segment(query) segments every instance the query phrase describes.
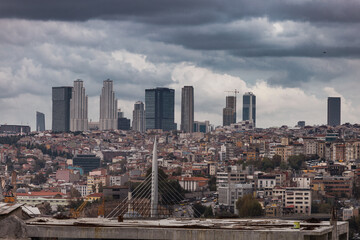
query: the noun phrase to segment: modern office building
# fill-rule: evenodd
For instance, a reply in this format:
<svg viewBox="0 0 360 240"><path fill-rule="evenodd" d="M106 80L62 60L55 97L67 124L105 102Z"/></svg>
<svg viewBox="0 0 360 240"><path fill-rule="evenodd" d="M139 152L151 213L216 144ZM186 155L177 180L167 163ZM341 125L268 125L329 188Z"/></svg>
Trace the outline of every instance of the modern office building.
<svg viewBox="0 0 360 240"><path fill-rule="evenodd" d="M256 127L256 97L253 93L249 92L243 95L243 121L244 121L248 120L253 121L253 126Z"/></svg>
<svg viewBox="0 0 360 240"><path fill-rule="evenodd" d="M305 121L298 121L297 126L300 127L305 127L306 123Z"/></svg>
<svg viewBox="0 0 360 240"><path fill-rule="evenodd" d="M140 132L144 132L145 130L145 114L144 103L140 101L139 101L134 104L133 117L132 126L132 130Z"/></svg>
<svg viewBox="0 0 360 240"><path fill-rule="evenodd" d="M118 118L117 121L117 129L122 130L130 130L130 119L124 117L122 118Z"/></svg>
<svg viewBox="0 0 360 240"><path fill-rule="evenodd" d="M227 107L223 108L223 126L228 126L233 123L236 123L236 96L227 96L226 99L226 106Z"/></svg>
<svg viewBox="0 0 360 240"><path fill-rule="evenodd" d="M84 173L87 173L91 171L100 167L100 158L98 157L94 154L77 154L73 159L73 166L80 167L83 169Z"/></svg>
<svg viewBox="0 0 360 240"><path fill-rule="evenodd" d="M0 125L0 133L13 134L17 134L21 133L22 134L26 134L31 132L31 130L30 126L24 125L11 125L3 124L5 125Z"/></svg>
<svg viewBox="0 0 360 240"><path fill-rule="evenodd" d="M36 131L40 132L45 131L45 114L40 112L36 112Z"/></svg>
<svg viewBox="0 0 360 240"><path fill-rule="evenodd" d="M193 132L194 116L194 90L193 86L185 86L182 88L181 109L181 131L183 131L187 133Z"/></svg>
<svg viewBox="0 0 360 240"><path fill-rule="evenodd" d="M79 80L74 81L74 86L72 92L72 96L70 102L70 131L87 131L88 129L88 98L85 94L85 89L83 86L83 81L78 79Z"/></svg>
<svg viewBox="0 0 360 240"><path fill-rule="evenodd" d="M209 121L199 122L201 121L194 121L193 126L193 132L200 132L207 133L211 131L211 126Z"/></svg>
<svg viewBox="0 0 360 240"><path fill-rule="evenodd" d="M145 107L146 125L146 129L162 129L163 131L167 131L176 130L176 125L174 122L174 104L175 90L167 88L157 88L153 89L145 89Z"/></svg>
<svg viewBox="0 0 360 240"><path fill-rule="evenodd" d="M339 97L328 97L327 119L327 124L330 126L336 126L341 125L341 98Z"/></svg>
<svg viewBox="0 0 360 240"><path fill-rule="evenodd" d="M100 96L100 130L106 130L117 129L117 99L115 98L115 94L113 90L113 81L108 79L103 82L103 86L101 95Z"/></svg>
<svg viewBox="0 0 360 240"><path fill-rule="evenodd" d="M52 90L52 131L57 132L65 132L70 131L70 102L72 94L72 87L62 86L64 87L53 87Z"/></svg>

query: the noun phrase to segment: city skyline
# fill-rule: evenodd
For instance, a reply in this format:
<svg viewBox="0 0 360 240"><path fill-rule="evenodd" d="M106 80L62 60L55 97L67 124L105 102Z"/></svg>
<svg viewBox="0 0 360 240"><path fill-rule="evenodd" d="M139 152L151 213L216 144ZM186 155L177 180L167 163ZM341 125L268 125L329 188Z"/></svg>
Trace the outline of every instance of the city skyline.
<svg viewBox="0 0 360 240"><path fill-rule="evenodd" d="M360 2L349 4L337 1L317 2L300 1L294 4L288 1L281 1L270 4L256 1L246 2L239 1L224 3L223 8L218 9L216 1L198 2L179 1L163 3L162 8L153 7L160 2L144 3L143 8L135 8L132 2L80 4L76 5L67 0L51 4L45 1L40 4L23 4L18 1L3 6L0 21L2 53L0 59L2 64L0 79L0 123L29 124L35 129L35 118L30 118L37 109L46 115L46 126L51 126L51 86L71 86L73 79L82 78L86 83L89 106L99 106L99 91L105 78L113 79L119 105L130 119L134 101L144 101L142 90L158 86L171 88L180 93L182 86L193 85L197 96L194 104L196 120L209 120L215 125L221 126L224 92L236 88L243 92L254 92L257 97L257 127L293 125L300 119L305 120L310 125L327 123L326 97L331 96L342 98L342 122L357 123L360 118L360 97L353 86L358 82L360 49L357 41L359 34L354 26L359 22L358 13ZM175 122L181 123L180 96L176 93ZM99 108L91 107L88 113L90 119L98 122ZM238 106L242 105L239 98Z"/></svg>

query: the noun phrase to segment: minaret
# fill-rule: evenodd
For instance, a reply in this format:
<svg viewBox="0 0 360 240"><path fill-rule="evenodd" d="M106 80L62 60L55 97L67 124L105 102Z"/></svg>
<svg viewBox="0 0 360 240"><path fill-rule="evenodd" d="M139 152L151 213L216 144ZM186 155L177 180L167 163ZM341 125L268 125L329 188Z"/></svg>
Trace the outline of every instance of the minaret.
<svg viewBox="0 0 360 240"><path fill-rule="evenodd" d="M154 143L153 151L152 166L152 179L151 198L151 217L154 218L158 217L158 173L158 168L157 149L157 143L156 138L155 136Z"/></svg>

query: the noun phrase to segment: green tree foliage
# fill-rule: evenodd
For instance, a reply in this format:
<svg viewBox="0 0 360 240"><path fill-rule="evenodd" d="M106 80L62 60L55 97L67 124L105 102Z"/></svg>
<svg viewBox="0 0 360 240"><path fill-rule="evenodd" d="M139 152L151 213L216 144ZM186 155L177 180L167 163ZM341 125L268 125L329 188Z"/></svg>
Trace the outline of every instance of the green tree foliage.
<svg viewBox="0 0 360 240"><path fill-rule="evenodd" d="M291 156L288 158L288 162L290 167L295 170L299 170L303 167L305 167L305 162L306 158L304 154L303 156L302 154L300 155L295 155Z"/></svg>
<svg viewBox="0 0 360 240"><path fill-rule="evenodd" d="M272 159L272 161L275 167L277 167L281 165L282 161L281 160L281 156L279 155L274 155Z"/></svg>
<svg viewBox="0 0 360 240"><path fill-rule="evenodd" d="M263 171L271 170L275 169L275 168L280 166L282 162L281 161L281 157L278 155L274 155L272 159L266 157L261 160L259 164L257 164L258 169L262 170Z"/></svg>
<svg viewBox="0 0 360 240"><path fill-rule="evenodd" d="M181 167L177 167L176 169L172 174L172 176L181 176L182 172L182 171Z"/></svg>
<svg viewBox="0 0 360 240"><path fill-rule="evenodd" d="M75 188L73 186L70 190L70 195L71 199L76 198L80 198L81 197L81 193Z"/></svg>
<svg viewBox="0 0 360 240"><path fill-rule="evenodd" d="M207 207L203 205L200 203L195 203L192 207L193 209L195 219L196 218L200 218L205 212Z"/></svg>
<svg viewBox="0 0 360 240"><path fill-rule="evenodd" d="M76 200L70 200L69 203L68 207L74 209L76 209L85 201L81 198L80 198Z"/></svg>
<svg viewBox="0 0 360 240"><path fill-rule="evenodd" d="M17 135L15 136L8 136L0 137L0 144L16 145L17 143L23 136Z"/></svg>
<svg viewBox="0 0 360 240"><path fill-rule="evenodd" d="M40 173L36 175L35 174L34 178L31 179L31 183L36 185L40 185L41 184L46 183L47 179L42 173Z"/></svg>
<svg viewBox="0 0 360 240"><path fill-rule="evenodd" d="M210 192L211 191L216 191L217 187L216 189L216 178L215 176L211 176L210 180L208 182Z"/></svg>
<svg viewBox="0 0 360 240"><path fill-rule="evenodd" d="M213 207L210 206L206 207L204 214L204 217L207 218L213 218L214 216L212 209L212 208Z"/></svg>
<svg viewBox="0 0 360 240"><path fill-rule="evenodd" d="M314 213L330 213L332 208L332 205L329 203L312 203L311 212Z"/></svg>
<svg viewBox="0 0 360 240"><path fill-rule="evenodd" d="M360 217L357 217L353 216L352 218L348 220L349 224L349 236L350 238L348 239L354 239L354 235L355 233L359 233L360 231Z"/></svg>
<svg viewBox="0 0 360 240"><path fill-rule="evenodd" d="M158 169L159 198L162 204L167 205L175 204L180 202L184 197L185 191L176 180L169 180L165 172L161 169ZM133 197L145 197L150 198L151 194L151 181L147 181L142 183L138 184L131 183L130 189L134 190L138 187L138 191L133 191ZM151 174L151 168L148 168L146 178Z"/></svg>
<svg viewBox="0 0 360 240"><path fill-rule="evenodd" d="M360 197L360 181L358 180L357 180L353 182L353 194L354 198L359 199Z"/></svg>
<svg viewBox="0 0 360 240"><path fill-rule="evenodd" d="M248 217L260 216L264 213L260 204L253 196L254 195L248 194L250 195L246 195L243 197L238 199L236 203L236 208L237 208L239 213L239 217L243 217L241 218Z"/></svg>
<svg viewBox="0 0 360 240"><path fill-rule="evenodd" d="M60 205L58 205L57 208L57 212L65 212L65 210L64 206Z"/></svg>
<svg viewBox="0 0 360 240"><path fill-rule="evenodd" d="M35 159L35 166L34 171L36 172L45 167L45 161L43 160Z"/></svg>

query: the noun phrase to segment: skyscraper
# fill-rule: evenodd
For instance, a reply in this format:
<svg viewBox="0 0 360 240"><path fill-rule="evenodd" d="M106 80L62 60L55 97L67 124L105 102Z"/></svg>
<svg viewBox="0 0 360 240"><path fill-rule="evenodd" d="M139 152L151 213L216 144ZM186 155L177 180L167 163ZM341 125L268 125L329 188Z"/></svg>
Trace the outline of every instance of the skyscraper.
<svg viewBox="0 0 360 240"><path fill-rule="evenodd" d="M38 112L36 112L36 131L41 131L39 132L45 131L45 117L44 113Z"/></svg>
<svg viewBox="0 0 360 240"><path fill-rule="evenodd" d="M256 124L256 97L252 92L248 92L243 95L243 121L244 121L248 120L253 121L253 125L255 128Z"/></svg>
<svg viewBox="0 0 360 240"><path fill-rule="evenodd" d="M133 116L132 129L132 130L140 132L144 132L145 130L145 116L144 103L140 101L139 101L134 104Z"/></svg>
<svg viewBox="0 0 360 240"><path fill-rule="evenodd" d="M104 130L117 129L117 99L115 99L115 94L113 90L113 81L108 79L103 82L103 86L101 95L100 96L100 118L99 122L100 126L100 130Z"/></svg>
<svg viewBox="0 0 360 240"><path fill-rule="evenodd" d="M328 97L328 103L327 114L327 124L331 126L337 126L341 124L341 98L339 97Z"/></svg>
<svg viewBox="0 0 360 240"><path fill-rule="evenodd" d="M175 90L167 88L157 88L153 89L145 89L145 107L146 125L146 129L161 129L165 131L176 130L176 125L174 122L174 100Z"/></svg>
<svg viewBox="0 0 360 240"><path fill-rule="evenodd" d="M181 109L181 130L185 132L193 132L194 116L194 90L192 86L185 86L182 88Z"/></svg>
<svg viewBox="0 0 360 240"><path fill-rule="evenodd" d="M226 106L227 107L223 108L223 126L228 126L233 123L236 123L236 96L226 96Z"/></svg>
<svg viewBox="0 0 360 240"><path fill-rule="evenodd" d="M52 131L57 132L65 132L70 131L70 101L72 94L72 87L53 87L52 90Z"/></svg>
<svg viewBox="0 0 360 240"><path fill-rule="evenodd" d="M83 81L78 79L79 80L74 81L74 86L72 92L72 97L70 101L70 131L84 131L88 130L88 98L85 94L85 89L83 86Z"/></svg>

